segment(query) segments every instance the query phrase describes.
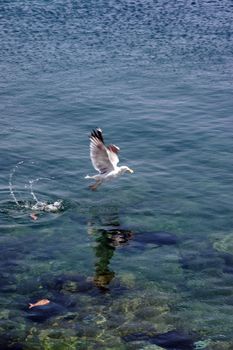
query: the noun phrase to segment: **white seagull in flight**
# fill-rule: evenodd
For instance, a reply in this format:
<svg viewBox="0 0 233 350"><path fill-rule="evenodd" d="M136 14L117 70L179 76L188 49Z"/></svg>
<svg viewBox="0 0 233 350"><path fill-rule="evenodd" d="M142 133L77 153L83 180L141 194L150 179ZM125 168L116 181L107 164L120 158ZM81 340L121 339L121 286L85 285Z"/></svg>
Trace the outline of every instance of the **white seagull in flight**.
<svg viewBox="0 0 233 350"><path fill-rule="evenodd" d="M104 141L102 131L99 127L98 129L93 130L90 136L90 156L92 163L93 167L99 172L99 174L92 176L87 175L85 178L88 179L93 179L97 181L93 184L88 187L94 191L105 181L113 179L127 172L131 173L135 172L127 166L118 166L119 161L118 154L120 148L112 144L106 147Z"/></svg>

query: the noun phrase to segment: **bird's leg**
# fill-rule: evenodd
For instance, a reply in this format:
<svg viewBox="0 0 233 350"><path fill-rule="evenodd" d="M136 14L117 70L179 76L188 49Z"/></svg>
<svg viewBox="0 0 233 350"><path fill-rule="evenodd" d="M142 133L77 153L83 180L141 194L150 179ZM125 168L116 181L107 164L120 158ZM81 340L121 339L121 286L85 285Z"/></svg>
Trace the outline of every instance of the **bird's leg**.
<svg viewBox="0 0 233 350"><path fill-rule="evenodd" d="M101 185L102 181L99 180L97 181L93 184L88 187L93 191L96 191L99 186Z"/></svg>

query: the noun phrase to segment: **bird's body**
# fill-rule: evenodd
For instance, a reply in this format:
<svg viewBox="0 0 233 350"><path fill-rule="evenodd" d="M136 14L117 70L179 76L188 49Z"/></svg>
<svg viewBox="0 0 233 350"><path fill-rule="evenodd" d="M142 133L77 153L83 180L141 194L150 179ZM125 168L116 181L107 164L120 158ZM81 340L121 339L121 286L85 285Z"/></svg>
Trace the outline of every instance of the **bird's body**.
<svg viewBox="0 0 233 350"><path fill-rule="evenodd" d="M103 182L111 180L126 172L133 173L133 170L126 166L118 166L119 161L118 154L120 148L114 145L105 146L103 138L102 130L98 128L98 129L93 130L90 136L90 155L93 166L99 173L99 174L91 176L88 175L84 178L89 179L94 179L96 182L89 187L93 190L96 190L98 186L100 186Z"/></svg>

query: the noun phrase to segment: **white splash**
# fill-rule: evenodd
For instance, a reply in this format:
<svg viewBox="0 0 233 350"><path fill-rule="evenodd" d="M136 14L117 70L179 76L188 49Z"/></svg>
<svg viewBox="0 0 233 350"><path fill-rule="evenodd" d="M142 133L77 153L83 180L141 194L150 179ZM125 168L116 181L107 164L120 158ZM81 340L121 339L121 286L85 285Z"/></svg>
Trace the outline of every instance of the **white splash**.
<svg viewBox="0 0 233 350"><path fill-rule="evenodd" d="M16 165L12 170L9 176L9 187L10 193L14 200L17 205L17 206L21 207L21 206L18 201L13 190L13 177L20 165L24 163L24 161L21 161L16 164Z"/></svg>
<svg viewBox="0 0 233 350"><path fill-rule="evenodd" d="M40 203L40 202L36 196L33 189L33 184L39 182L37 181L46 180L52 180L51 178L41 177L33 180L29 180L29 182L30 192L32 196L36 203L36 204Z"/></svg>
<svg viewBox="0 0 233 350"><path fill-rule="evenodd" d="M22 204L19 203L13 190L13 177L20 165L24 163L24 161L20 161L16 165L11 172L9 176L9 185L10 193L18 207L28 209L35 211L42 211L55 213L62 209L63 209L63 204L61 200L58 200L52 203L50 203L46 201L40 201L37 197L34 191L33 187L34 183L37 183L38 181L45 180L52 180L52 178L40 177L36 179L30 180L29 181L29 186L25 184L25 188L29 188L30 189L30 193L35 203L27 202L25 202Z"/></svg>
<svg viewBox="0 0 233 350"><path fill-rule="evenodd" d="M42 211L55 213L62 209L63 208L62 201L56 201L53 203L43 202L37 201L36 204L32 205L31 208L33 210L38 211Z"/></svg>
<svg viewBox="0 0 233 350"><path fill-rule="evenodd" d="M31 206L31 208L32 210L50 212L54 212L52 213L58 212L61 208L62 210L62 201L56 201L53 203L51 203L39 201L37 197L34 192L33 188L33 184L39 182L37 181L46 180L52 180L52 178L41 177L34 180L30 180L29 182L30 188L30 192L32 196L36 203Z"/></svg>

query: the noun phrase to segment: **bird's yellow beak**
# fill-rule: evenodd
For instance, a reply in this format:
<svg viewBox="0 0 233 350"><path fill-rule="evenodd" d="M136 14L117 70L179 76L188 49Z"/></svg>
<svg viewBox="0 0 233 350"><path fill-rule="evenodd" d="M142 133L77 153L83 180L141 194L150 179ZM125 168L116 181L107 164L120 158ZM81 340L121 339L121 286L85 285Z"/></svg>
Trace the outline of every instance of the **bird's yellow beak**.
<svg viewBox="0 0 233 350"><path fill-rule="evenodd" d="M133 174L135 172L133 170L129 168L128 171L129 173Z"/></svg>

